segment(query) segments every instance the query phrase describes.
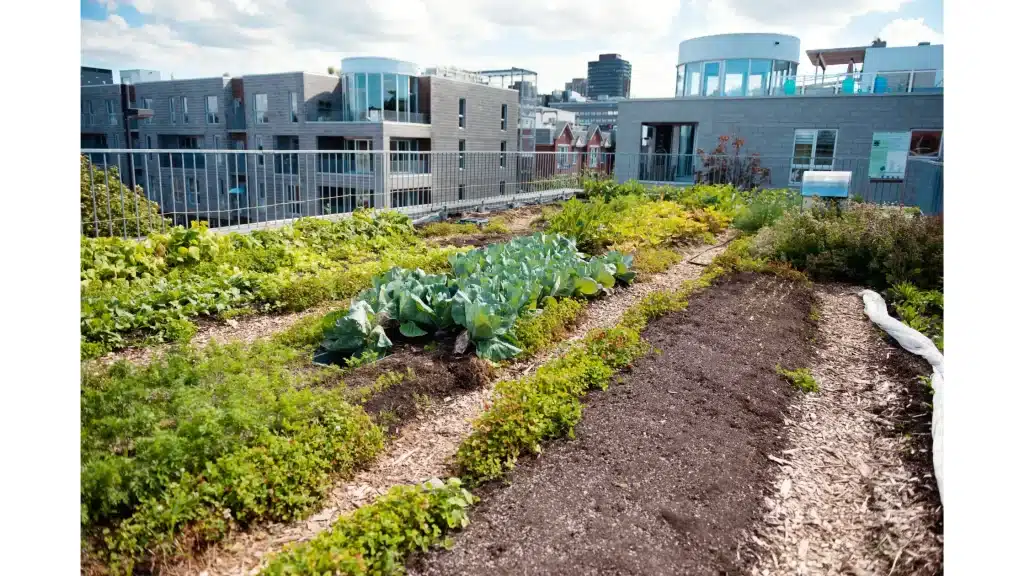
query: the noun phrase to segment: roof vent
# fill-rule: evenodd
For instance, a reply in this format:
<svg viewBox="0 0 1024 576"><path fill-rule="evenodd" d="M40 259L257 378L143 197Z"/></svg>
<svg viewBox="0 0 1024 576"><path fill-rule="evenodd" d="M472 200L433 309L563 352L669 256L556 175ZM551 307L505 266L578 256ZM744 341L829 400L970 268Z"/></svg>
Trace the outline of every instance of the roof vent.
<svg viewBox="0 0 1024 576"><path fill-rule="evenodd" d="M927 46L931 45L931 43L926 41L927 42L920 42L919 41L918 46Z"/></svg>

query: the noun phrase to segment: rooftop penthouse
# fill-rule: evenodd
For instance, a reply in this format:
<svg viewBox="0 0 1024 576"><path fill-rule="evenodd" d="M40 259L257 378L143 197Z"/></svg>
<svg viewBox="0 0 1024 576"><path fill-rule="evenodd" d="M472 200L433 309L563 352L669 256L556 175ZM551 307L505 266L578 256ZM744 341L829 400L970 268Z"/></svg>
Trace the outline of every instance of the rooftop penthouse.
<svg viewBox="0 0 1024 576"><path fill-rule="evenodd" d="M927 93L941 92L943 84L942 45L924 45L887 48L883 43L873 46L807 50L806 55L815 66L813 74L797 74L800 57L800 41L796 37L777 34L749 33L715 35L689 39L679 44L675 94L677 98L735 98L752 97Z"/></svg>

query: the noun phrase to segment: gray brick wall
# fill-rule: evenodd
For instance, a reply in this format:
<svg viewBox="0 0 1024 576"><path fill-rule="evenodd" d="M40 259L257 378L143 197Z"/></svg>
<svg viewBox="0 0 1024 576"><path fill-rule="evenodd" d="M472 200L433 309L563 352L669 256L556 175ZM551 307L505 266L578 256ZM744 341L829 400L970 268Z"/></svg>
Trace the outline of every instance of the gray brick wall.
<svg viewBox="0 0 1024 576"><path fill-rule="evenodd" d="M621 182L636 176L637 162L632 156L641 152L641 123L697 123L695 146L709 152L716 146L719 136L742 137L746 143L742 149L745 154L759 153L772 175L770 186L788 186L795 129L837 129L835 170L853 170L854 187L891 200L915 187L909 167L906 185L897 187L891 183L873 184L866 179L873 133L943 128L943 94L892 94L883 95L772 97L635 100L619 102L616 176Z"/></svg>
<svg viewBox="0 0 1024 576"><path fill-rule="evenodd" d="M443 78L430 77L429 99L430 105L432 150L444 153L434 155L433 183L436 199L458 200L458 185L464 186L464 199L500 194L501 182L505 182L505 194L512 195L516 186L515 153L519 149L517 132L519 112L517 91ZM507 143L508 156L505 167L501 168L494 152L499 151L502 140ZM458 126L459 98L466 98L466 124L463 129ZM460 170L458 160L458 140L466 140L465 168ZM508 117L505 131L501 130L501 104L507 105Z"/></svg>

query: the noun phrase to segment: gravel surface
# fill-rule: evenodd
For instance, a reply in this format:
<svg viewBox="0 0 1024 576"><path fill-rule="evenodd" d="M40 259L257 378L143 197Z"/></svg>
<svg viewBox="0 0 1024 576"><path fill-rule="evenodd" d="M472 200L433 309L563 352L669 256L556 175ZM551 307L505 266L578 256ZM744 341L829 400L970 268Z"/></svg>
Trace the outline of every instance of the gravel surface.
<svg viewBox="0 0 1024 576"><path fill-rule="evenodd" d="M941 512L928 456L930 412L917 401L923 388L914 375L931 372L905 352L885 342L863 312L863 304L853 287L829 285L816 288L821 317L818 349L811 369L821 389L796 403L786 424L790 444L776 465L775 494L765 502L764 526L751 536L751 547L760 558L753 575L895 574L934 574L942 572Z"/></svg>
<svg viewBox="0 0 1024 576"><path fill-rule="evenodd" d="M412 562L411 574L739 574L752 559L739 554L744 529L760 517L762 502L772 476L769 458L783 448L782 417L796 392L775 373L775 365L807 366L814 327L808 319L811 300L809 288L768 275L739 274L692 298L688 310L653 321L644 335L661 353L647 356L606 391L589 394L576 440L553 443L539 458L521 460L504 486L495 483L481 493L482 501L471 513L471 526L456 536L453 550L433 552Z"/></svg>
<svg viewBox="0 0 1024 576"><path fill-rule="evenodd" d="M356 474L354 478L339 482L327 497L321 510L306 519L291 523L263 526L232 535L228 540L178 565L165 567L161 573L167 575L203 574L207 576L256 574L269 554L279 551L287 543L308 540L329 527L341 515L370 502L396 485L417 483L448 475L450 464L459 444L471 431L471 424L492 396L492 384L487 386L442 399L407 422L381 455L369 468ZM704 268L683 261L665 272L655 275L593 303L588 307L566 342L581 338L590 328L614 326L627 308L654 290L679 286L684 280L697 278ZM491 382L523 376L561 350L555 350L526 362L518 362L504 368ZM685 260L708 250L706 244L681 250ZM721 245L701 257L710 257L725 249Z"/></svg>

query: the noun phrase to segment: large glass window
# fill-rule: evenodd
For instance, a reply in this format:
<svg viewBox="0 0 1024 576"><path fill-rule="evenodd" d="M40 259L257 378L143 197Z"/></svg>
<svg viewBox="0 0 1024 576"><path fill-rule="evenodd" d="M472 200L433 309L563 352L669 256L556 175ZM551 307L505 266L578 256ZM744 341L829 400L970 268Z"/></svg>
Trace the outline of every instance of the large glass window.
<svg viewBox="0 0 1024 576"><path fill-rule="evenodd" d="M781 94L783 93L784 84L786 80L790 75L790 63L786 61L777 60L773 62L773 68L772 89L774 93Z"/></svg>
<svg viewBox="0 0 1024 576"><path fill-rule="evenodd" d="M422 122L418 117L419 108L418 105L418 81L416 77L411 77L408 79L409 85L409 92L410 96L409 101L409 108L412 122Z"/></svg>
<svg viewBox="0 0 1024 576"><path fill-rule="evenodd" d="M206 96L206 119L208 124L220 124L219 113L219 101L218 96Z"/></svg>
<svg viewBox="0 0 1024 576"><path fill-rule="evenodd" d="M734 60L727 60L725 64L724 91L724 96L743 96L746 91L746 78L750 61L747 59L738 59Z"/></svg>
<svg viewBox="0 0 1024 576"><path fill-rule="evenodd" d="M698 63L685 64L685 72L686 76L685 85L685 92L687 96L698 96L700 93L701 63Z"/></svg>
<svg viewBox="0 0 1024 576"><path fill-rule="evenodd" d="M400 75L397 77L398 89L398 104L399 121L404 122L409 122L409 84L407 76Z"/></svg>
<svg viewBox="0 0 1024 576"><path fill-rule="evenodd" d="M256 124L264 124L269 122L269 113L268 94L255 94L254 101L254 111Z"/></svg>
<svg viewBox="0 0 1024 576"><path fill-rule="evenodd" d="M380 120L383 107L382 80L381 74L376 73L366 74L367 82L367 111L369 119L375 121Z"/></svg>
<svg viewBox="0 0 1024 576"><path fill-rule="evenodd" d="M703 96L716 96L720 95L720 62L705 62L703 66L703 84L701 94Z"/></svg>
<svg viewBox="0 0 1024 576"><path fill-rule="evenodd" d="M397 121L397 103L398 99L397 78L395 74L383 74L383 92L385 116L385 120Z"/></svg>
<svg viewBox="0 0 1024 576"><path fill-rule="evenodd" d="M676 98L685 96L684 87L685 89L685 67L686 66L682 65L677 66L677 71L675 93Z"/></svg>
<svg viewBox="0 0 1024 576"><path fill-rule="evenodd" d="M772 65L772 60L754 59L750 61L750 70L748 78L747 96L757 96L766 95L768 91Z"/></svg>

